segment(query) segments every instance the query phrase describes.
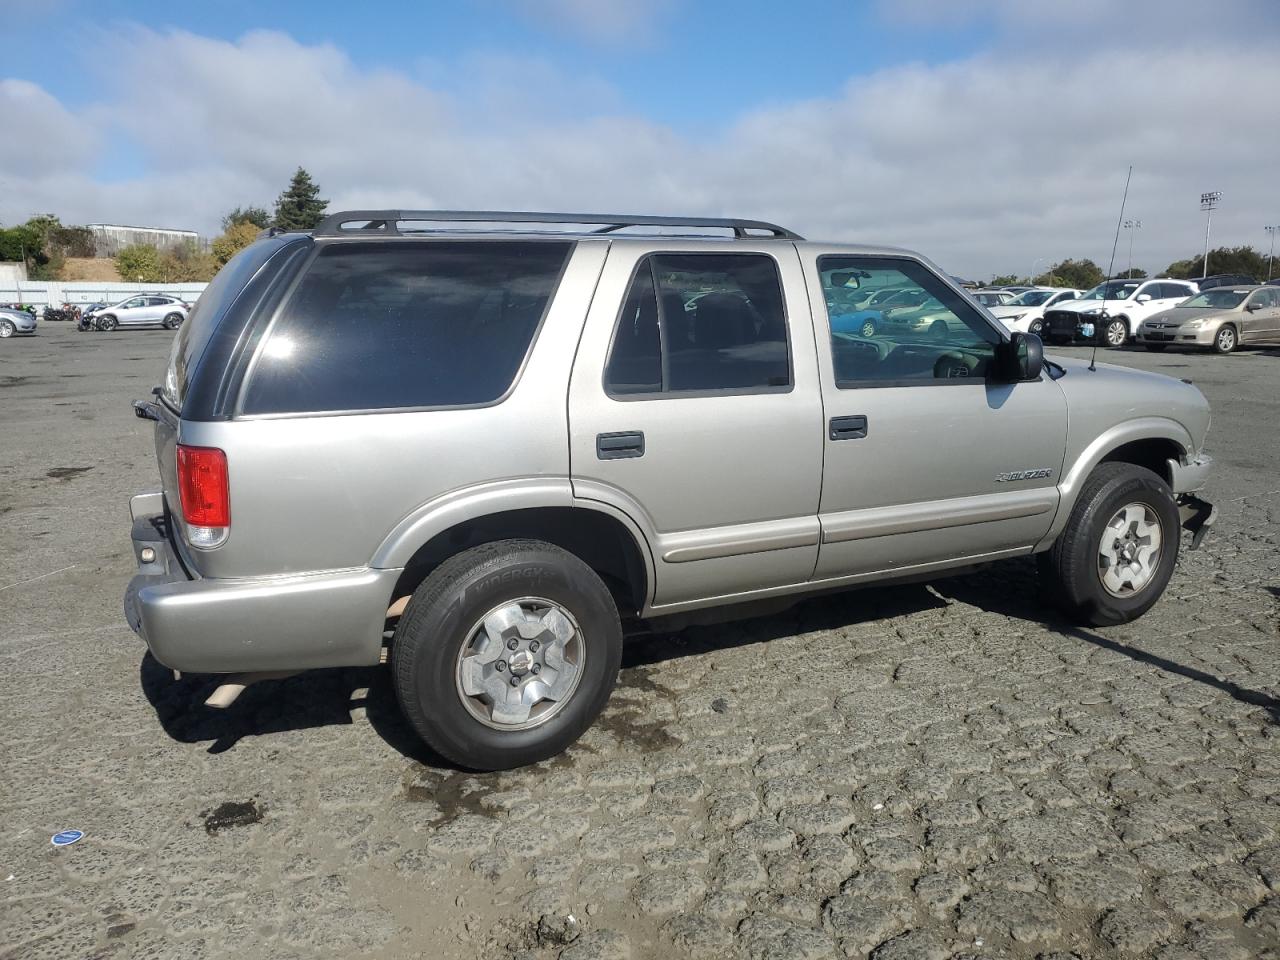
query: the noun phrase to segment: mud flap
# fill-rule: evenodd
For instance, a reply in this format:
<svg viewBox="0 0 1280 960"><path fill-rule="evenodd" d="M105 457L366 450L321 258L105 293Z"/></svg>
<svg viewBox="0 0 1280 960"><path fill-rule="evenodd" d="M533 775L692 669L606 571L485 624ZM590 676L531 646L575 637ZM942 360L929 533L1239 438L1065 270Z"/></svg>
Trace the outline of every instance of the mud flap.
<svg viewBox="0 0 1280 960"><path fill-rule="evenodd" d="M1191 550L1198 549L1216 519L1217 510L1215 506L1200 498L1189 494L1184 494L1178 497L1178 506L1182 527L1192 534Z"/></svg>

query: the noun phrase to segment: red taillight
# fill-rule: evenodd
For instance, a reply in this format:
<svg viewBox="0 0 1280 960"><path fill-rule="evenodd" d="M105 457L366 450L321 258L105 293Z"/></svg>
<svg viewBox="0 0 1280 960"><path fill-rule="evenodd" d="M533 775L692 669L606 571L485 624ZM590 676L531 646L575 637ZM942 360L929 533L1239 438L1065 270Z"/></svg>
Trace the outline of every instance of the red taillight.
<svg viewBox="0 0 1280 960"><path fill-rule="evenodd" d="M228 468L225 454L222 449L177 445L177 477L184 520L191 527L226 528L230 525Z"/></svg>

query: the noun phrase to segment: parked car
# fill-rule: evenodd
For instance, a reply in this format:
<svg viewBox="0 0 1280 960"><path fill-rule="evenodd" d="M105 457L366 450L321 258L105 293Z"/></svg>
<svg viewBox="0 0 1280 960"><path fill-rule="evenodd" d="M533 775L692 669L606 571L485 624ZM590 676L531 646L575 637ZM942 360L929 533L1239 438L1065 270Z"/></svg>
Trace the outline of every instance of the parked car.
<svg viewBox="0 0 1280 960"><path fill-rule="evenodd" d="M1023 292L1004 305L990 308L990 312L1010 330L1041 335L1044 324L1043 320L1044 312L1056 305L1079 297L1082 291L1071 288L1035 288Z"/></svg>
<svg viewBox="0 0 1280 960"><path fill-rule="evenodd" d="M1214 514L1197 495L1211 466L1203 451L1211 411L1196 386L1157 374L1078 360L1043 361L1037 337L1006 331L925 257L898 249L806 242L787 229L754 221L365 210L331 215L310 233L264 234L222 268L177 336L160 387L134 410L153 424L162 489L132 498L132 538L138 569L125 594L125 614L159 663L184 672L237 675L210 699L223 705L260 672L390 663L391 679L410 726L443 757L472 769L512 768L557 754L581 735L607 703L622 659L622 623L729 604L966 570L1000 558L1036 555L1047 590L1077 622L1098 625L1131 622L1156 603L1173 573L1184 525L1198 544ZM870 285L918 288L949 314L947 338L867 338L833 329L823 277L838 269L867 271ZM523 229L517 236L491 225L509 219ZM667 227L661 237L628 228ZM812 663L815 684L829 664Z"/></svg>
<svg viewBox="0 0 1280 960"><path fill-rule="evenodd" d="M1220 274L1211 276L1195 281L1200 291L1219 287L1228 286L1232 287L1258 285L1258 279L1241 274Z"/></svg>
<svg viewBox="0 0 1280 960"><path fill-rule="evenodd" d="M0 338L7 338L17 335L32 335L36 333L38 321L34 315L26 310L10 308L0 308Z"/></svg>
<svg viewBox="0 0 1280 960"><path fill-rule="evenodd" d="M1121 347L1133 337L1142 321L1153 314L1169 308L1198 292L1194 282L1156 278L1104 281L1077 299L1057 305L1044 313L1044 330L1046 338L1052 342L1068 342L1081 334L1083 324L1091 325L1100 342L1112 347Z"/></svg>
<svg viewBox="0 0 1280 960"><path fill-rule="evenodd" d="M188 317L188 307L184 302L172 296L147 294L137 295L95 312L95 327L101 331L110 331L119 327L158 326L167 329L177 329Z"/></svg>
<svg viewBox="0 0 1280 960"><path fill-rule="evenodd" d="M1232 287L1216 287L1203 291L1172 308L1149 317L1140 327L1137 338L1148 350L1160 352L1172 344L1210 348L1221 354L1232 353L1237 347L1280 344L1280 288L1256 285Z"/></svg>
<svg viewBox="0 0 1280 960"><path fill-rule="evenodd" d="M1005 289L979 289L970 292L972 297L979 303L985 307L991 308L1009 303L1019 294Z"/></svg>

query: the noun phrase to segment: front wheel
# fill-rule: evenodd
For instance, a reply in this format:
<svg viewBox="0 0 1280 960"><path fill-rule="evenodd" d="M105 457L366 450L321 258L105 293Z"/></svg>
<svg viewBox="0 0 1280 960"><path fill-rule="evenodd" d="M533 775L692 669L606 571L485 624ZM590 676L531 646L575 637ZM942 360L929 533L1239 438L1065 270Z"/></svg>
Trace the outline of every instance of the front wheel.
<svg viewBox="0 0 1280 960"><path fill-rule="evenodd" d="M505 769L534 763L560 753L580 737L608 703L621 662L622 636L617 609L608 590L597 574L577 557L544 541L508 540L477 546L442 563L415 591L392 642L392 669L398 701L412 728L441 756L461 766L479 770Z"/></svg>
<svg viewBox="0 0 1280 960"><path fill-rule="evenodd" d="M1234 351L1238 343L1235 328L1229 325L1223 325L1219 330L1214 339L1214 348L1217 353L1222 354L1228 354Z"/></svg>
<svg viewBox="0 0 1280 960"><path fill-rule="evenodd" d="M1107 345L1113 348L1120 347L1124 345L1128 337L1127 323L1122 319L1117 318L1110 321L1104 329L1104 335Z"/></svg>
<svg viewBox="0 0 1280 960"><path fill-rule="evenodd" d="M944 321L939 319L934 321L928 329L929 335L935 339L946 339L949 333L948 324Z"/></svg>
<svg viewBox="0 0 1280 960"><path fill-rule="evenodd" d="M1138 618L1159 600L1171 577L1177 560L1180 532L1179 513L1170 488L1162 478L1147 469L1127 463L1103 463L1091 473L1080 492L1065 528L1051 549L1037 558L1044 583L1072 618L1084 624L1099 626L1123 624Z"/></svg>
<svg viewBox="0 0 1280 960"><path fill-rule="evenodd" d="M1044 324L1042 320L1036 319L1031 322L1028 327L1028 332L1039 336L1043 334Z"/></svg>
<svg viewBox="0 0 1280 960"><path fill-rule="evenodd" d="M96 326L99 331L105 332L109 332L115 329L118 325L115 317L110 315L97 318Z"/></svg>
<svg viewBox="0 0 1280 960"><path fill-rule="evenodd" d="M868 319L862 323L860 330L861 336L865 338L870 338L874 336L876 332L876 326L874 321Z"/></svg>
<svg viewBox="0 0 1280 960"><path fill-rule="evenodd" d="M8 338L13 336L16 331L16 326L11 320L5 319L0 319L0 338Z"/></svg>

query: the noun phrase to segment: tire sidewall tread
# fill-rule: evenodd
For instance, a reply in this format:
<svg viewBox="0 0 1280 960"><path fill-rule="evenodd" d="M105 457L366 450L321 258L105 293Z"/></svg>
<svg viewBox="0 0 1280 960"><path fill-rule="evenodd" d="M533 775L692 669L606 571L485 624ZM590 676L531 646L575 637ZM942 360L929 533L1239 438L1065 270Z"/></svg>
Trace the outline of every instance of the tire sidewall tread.
<svg viewBox="0 0 1280 960"><path fill-rule="evenodd" d="M1132 621L1143 614L1161 598L1176 566L1180 543L1181 529L1177 506L1169 487L1161 477L1146 468L1127 463L1101 463L1088 477L1077 498L1066 526L1040 565L1049 582L1050 590L1073 618L1094 626L1116 625ZM1097 551L1103 528L1119 508L1129 502L1142 502L1154 508L1160 517L1163 541L1159 566L1152 580L1138 597L1117 599L1106 591L1097 575Z"/></svg>
<svg viewBox="0 0 1280 960"><path fill-rule="evenodd" d="M561 753L589 727L608 702L620 667L622 636L618 613L609 591L597 574L577 557L553 545L535 540L504 540L478 546L454 556L437 567L415 591L396 630L391 651L393 681L400 707L412 727L433 750L456 765L472 769L497 770L526 765ZM535 728L505 732L486 727L469 714L459 698L455 684L457 654L467 632L479 618L501 602L530 595L564 604L578 622L586 648L584 672L570 702L560 712Z"/></svg>

